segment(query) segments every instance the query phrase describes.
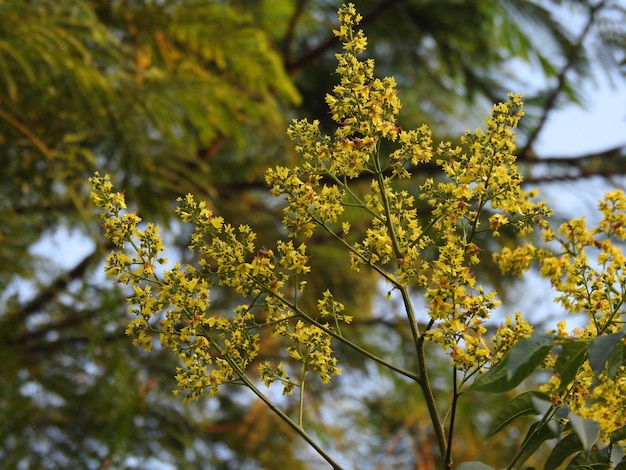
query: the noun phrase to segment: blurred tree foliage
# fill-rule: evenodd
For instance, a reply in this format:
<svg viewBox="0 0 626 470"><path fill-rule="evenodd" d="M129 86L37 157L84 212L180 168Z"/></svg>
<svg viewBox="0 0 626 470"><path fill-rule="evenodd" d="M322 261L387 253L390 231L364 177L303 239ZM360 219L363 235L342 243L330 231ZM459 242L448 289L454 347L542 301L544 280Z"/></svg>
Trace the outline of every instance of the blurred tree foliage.
<svg viewBox="0 0 626 470"><path fill-rule="evenodd" d="M332 36L339 1L297 0L90 0L0 0L0 187L4 195L0 203L0 353L0 458L3 468L145 468L158 460L179 468L308 468L301 451L264 408L248 403L237 393L188 408L172 397L171 359L166 353L143 356L122 334L127 317L123 291L108 288L99 272L106 249L87 199L86 179L96 169L110 173L142 215L157 217L169 230L170 245L186 257L184 232L170 220L173 198L189 192L210 201L217 211L235 223L245 221L261 232L275 229L281 213L265 194L261 178L267 165L294 158L284 133L290 118L308 116L329 123L323 97L331 88L338 44ZM626 28L624 4L618 1L436 0L364 0L359 2L379 73L394 74L400 85L406 123L426 121L443 137L470 123L518 82L509 64L518 60L537 67L550 81L526 100L531 110L520 160L536 165L531 146L550 112L566 102L580 100L580 83L592 77L591 61L597 56L609 70L625 73ZM420 405L402 395L402 386L381 380L380 389L355 406L363 412L355 436L336 429L336 445L345 448L348 459L375 453L381 469L389 462L426 469L429 437L419 428ZM393 312L375 313L376 288L343 269L331 248L316 253L312 263L321 280L334 283L354 310L365 342L377 345L382 353L391 353L391 344L402 345L404 332L396 327ZM576 169L566 177L624 173L624 149L608 152L569 160L545 159L540 164ZM554 18L554 8L575 7L586 28L574 33ZM341 401L343 389L379 373L361 365L360 371L338 383L337 396ZM477 436L466 436L468 454L480 446ZM333 428L333 420L321 419L320 426ZM383 393L393 387L398 395L389 399ZM51 236L61 233L57 245L50 246ZM229 302L218 298L216 308Z"/></svg>

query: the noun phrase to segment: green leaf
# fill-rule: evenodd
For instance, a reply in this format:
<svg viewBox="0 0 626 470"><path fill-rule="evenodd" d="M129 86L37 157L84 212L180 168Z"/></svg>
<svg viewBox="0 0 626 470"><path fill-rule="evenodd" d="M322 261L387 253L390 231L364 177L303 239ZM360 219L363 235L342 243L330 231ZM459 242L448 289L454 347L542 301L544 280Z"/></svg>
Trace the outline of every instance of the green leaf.
<svg viewBox="0 0 626 470"><path fill-rule="evenodd" d="M576 452L582 451L583 447L579 437L576 433L573 433L568 435L557 443L550 454L544 466L544 470L550 470L558 468L565 460L568 457Z"/></svg>
<svg viewBox="0 0 626 470"><path fill-rule="evenodd" d="M624 365L624 352L626 345L619 343L613 349L613 353L610 358L608 362L607 369L607 374L611 379L615 379L617 371L620 366Z"/></svg>
<svg viewBox="0 0 626 470"><path fill-rule="evenodd" d="M478 376L474 382L466 389L469 391L500 392L508 390L507 385L508 387L507 373L502 361L486 372ZM506 356L502 359L506 361Z"/></svg>
<svg viewBox="0 0 626 470"><path fill-rule="evenodd" d="M475 461L471 461L473 462L467 462L463 463L456 468L459 470L494 470L493 467L487 465L481 462Z"/></svg>
<svg viewBox="0 0 626 470"><path fill-rule="evenodd" d="M619 463L623 461L626 455L624 451L621 446L613 446L613 444L609 444L609 445L601 449L600 450L601 454L610 461L613 466L615 466Z"/></svg>
<svg viewBox="0 0 626 470"><path fill-rule="evenodd" d="M539 421L530 426L530 427L522 445L521 451L516 462L517 466L521 466L524 462L538 450L542 443L549 439L555 438L555 435L548 426L540 421Z"/></svg>
<svg viewBox="0 0 626 470"><path fill-rule="evenodd" d="M468 387L468 391L477 391L492 392L496 393L510 390L518 385L533 372L534 372L553 347L554 336L546 334L536 334L519 342L503 357L501 362L485 373L481 375Z"/></svg>
<svg viewBox="0 0 626 470"><path fill-rule="evenodd" d="M626 440L626 425L611 432L610 435L610 444L614 444L623 440Z"/></svg>
<svg viewBox="0 0 626 470"><path fill-rule="evenodd" d="M503 407L494 418L491 430L487 433L486 438L489 438L499 432L518 418L525 415L536 415L541 413L536 404L536 399L544 401L549 401L547 395L534 391L529 391L519 395L512 400Z"/></svg>
<svg viewBox="0 0 626 470"><path fill-rule="evenodd" d="M571 413L569 419L580 440L584 450L587 451L591 450L598 439L600 434L600 426L596 421L582 418L578 415Z"/></svg>
<svg viewBox="0 0 626 470"><path fill-rule="evenodd" d="M561 376L561 381L558 390L559 392L564 390L575 378L578 370L585 360L589 342L585 341L583 342L573 341L564 344L555 364L555 372Z"/></svg>
<svg viewBox="0 0 626 470"><path fill-rule="evenodd" d="M598 451L593 451L589 452L581 452L572 460L566 468L568 470L576 470L580 469L589 470L595 470L611 468L610 462Z"/></svg>
<svg viewBox="0 0 626 470"><path fill-rule="evenodd" d="M571 425L567 419L569 415L569 409L567 406L563 406L556 409L556 410L552 418L547 424L553 432L555 436L560 437L565 429L570 429Z"/></svg>
<svg viewBox="0 0 626 470"><path fill-rule="evenodd" d="M505 364L509 380L515 377L523 376L520 380L520 382L534 371L547 355L553 346L554 335L546 334L534 334L530 337L522 340L518 343L509 351L507 360Z"/></svg>
<svg viewBox="0 0 626 470"><path fill-rule="evenodd" d="M590 365L595 374L598 375L604 370L605 365L614 352L614 349L617 343L626 336L626 331L621 331L612 335L600 336L593 339L590 344L587 352Z"/></svg>

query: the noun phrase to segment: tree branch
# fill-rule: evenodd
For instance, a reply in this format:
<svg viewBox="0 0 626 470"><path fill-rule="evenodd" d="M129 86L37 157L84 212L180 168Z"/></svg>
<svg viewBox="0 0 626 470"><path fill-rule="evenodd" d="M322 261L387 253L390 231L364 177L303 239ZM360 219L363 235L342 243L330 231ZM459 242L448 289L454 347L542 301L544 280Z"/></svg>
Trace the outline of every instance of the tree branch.
<svg viewBox="0 0 626 470"><path fill-rule="evenodd" d="M594 6L590 6L588 20L574 45L567 56L566 61L557 77L557 83L546 99L538 125L531 131L526 143L520 153L522 156L530 154L532 147L545 125L549 114L555 109L557 98L563 91L567 83L567 76L574 64L577 56L583 47L583 43L594 24L596 13L605 6L606 0L604 0Z"/></svg>
<svg viewBox="0 0 626 470"><path fill-rule="evenodd" d="M574 181L596 176L608 177L620 175L626 175L626 145L608 149L598 153L592 153L574 157L554 157L533 159L522 156L517 161L529 167L524 179L524 184L533 184L556 181ZM533 170L535 173L542 172L537 176L533 176Z"/></svg>
<svg viewBox="0 0 626 470"><path fill-rule="evenodd" d="M626 175L626 144L595 153L591 153L573 157L556 156L541 158L531 157L531 152L527 152L518 156L517 162L528 166L529 171L524 177L524 184L534 184L542 182L565 180L576 180L596 176L607 176ZM263 178L251 180L238 181L223 185L216 185L215 188L218 193L235 195L247 190L266 190L267 186ZM414 167L407 168L409 172L418 173L422 175L434 175L441 171L439 166L431 162ZM534 168L546 167L546 176L532 176L530 170ZM370 180L372 175L365 174L353 179L353 181ZM332 183L331 180L322 179L322 183ZM384 174L389 177L390 172Z"/></svg>
<svg viewBox="0 0 626 470"><path fill-rule="evenodd" d="M283 60L285 64L291 63L292 57L292 46L295 38L296 26L304 11L304 9L308 0L299 0L294 13L289 20L286 34L285 35L283 46Z"/></svg>
<svg viewBox="0 0 626 470"><path fill-rule="evenodd" d="M25 319L29 316L41 310L47 304L52 301L61 293L66 290L67 286L73 281L82 278L91 264L100 258L102 251L107 248L98 246L90 254L86 256L73 268L59 276L46 287L41 290L34 298L17 309L8 312L8 316L16 316Z"/></svg>
<svg viewBox="0 0 626 470"><path fill-rule="evenodd" d="M332 35L301 57L292 62L286 62L285 68L289 75L295 75L308 66L313 63L328 50L333 48L337 45L337 41L334 35ZM372 21L385 11L401 1L403 0L383 0L376 5L368 12L362 15L363 18L360 24L362 25ZM290 58L286 57L284 58L287 60Z"/></svg>

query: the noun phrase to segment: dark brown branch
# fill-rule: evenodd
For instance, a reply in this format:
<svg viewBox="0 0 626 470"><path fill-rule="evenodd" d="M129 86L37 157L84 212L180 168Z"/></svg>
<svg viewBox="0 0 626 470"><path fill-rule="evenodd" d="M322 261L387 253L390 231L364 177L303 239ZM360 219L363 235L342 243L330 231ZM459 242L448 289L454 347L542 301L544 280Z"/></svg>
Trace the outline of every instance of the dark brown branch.
<svg viewBox="0 0 626 470"><path fill-rule="evenodd" d="M575 63L577 57L583 47L583 44L593 25L595 20L596 13L605 6L606 0L604 0L596 5L589 8L589 16L586 24L572 48L567 56L566 61L557 77L557 84L547 97L543 107L541 116L537 125L530 133L524 148L520 151L520 155L529 155L536 140L543 129L547 120L549 114L555 109L556 105L557 99L566 87L568 74Z"/></svg>
<svg viewBox="0 0 626 470"><path fill-rule="evenodd" d="M75 267L59 276L55 280L42 290L31 300L15 311L9 313L9 315L14 315L24 319L42 309L49 303L53 301L59 294L63 292L72 281L83 278L88 269L95 261L99 259L102 253L103 247L96 247L91 253L83 258Z"/></svg>
<svg viewBox="0 0 626 470"><path fill-rule="evenodd" d="M616 147L597 153L583 155L575 157L561 157L531 158L527 154L523 154L518 157L518 163L526 165L530 168L542 166L549 166L546 177L534 177L529 174L524 177L524 183L535 183L547 181L573 180L597 176L607 176L626 175L626 145ZM214 188L222 195L237 194L243 191L254 190L268 190L263 178L236 182L225 185L218 185ZM432 162L425 164L421 164L417 167L408 168L409 172L421 175L433 175L441 171L439 166ZM352 180L369 179L370 175L365 174Z"/></svg>
<svg viewBox="0 0 626 470"><path fill-rule="evenodd" d="M333 35L322 42L316 47L309 51L303 56L292 62L286 62L286 70L290 75L294 75L314 62L328 50L337 46L337 38ZM361 24L362 25L372 21L375 19L386 10L403 0L383 0L376 5L368 12L362 15L363 17Z"/></svg>
<svg viewBox="0 0 626 470"><path fill-rule="evenodd" d="M536 159L532 159L521 157L517 161L530 167L528 172L523 181L528 184L534 184L542 182L563 181L573 181L596 176L607 177L626 175L626 146L619 146L598 153L588 154L577 157L555 157ZM545 176L532 176L532 170L545 166Z"/></svg>
<svg viewBox="0 0 626 470"><path fill-rule="evenodd" d="M65 348L78 348L88 346L94 339L87 336L72 336L62 337L56 340L52 341L33 342L32 344L28 344L26 348L26 352L34 357L44 354L49 355L49 354L58 353ZM120 341L127 341L130 343L128 336L124 333L123 328L118 331L105 335L97 341L99 345L103 346ZM82 321L86 321L89 317L85 316Z"/></svg>
<svg viewBox="0 0 626 470"><path fill-rule="evenodd" d="M287 64L291 63L292 57L292 48L295 37L296 27L298 22L301 17L305 7L308 0L299 0L294 13L289 20L286 34L285 35L283 46L283 62Z"/></svg>

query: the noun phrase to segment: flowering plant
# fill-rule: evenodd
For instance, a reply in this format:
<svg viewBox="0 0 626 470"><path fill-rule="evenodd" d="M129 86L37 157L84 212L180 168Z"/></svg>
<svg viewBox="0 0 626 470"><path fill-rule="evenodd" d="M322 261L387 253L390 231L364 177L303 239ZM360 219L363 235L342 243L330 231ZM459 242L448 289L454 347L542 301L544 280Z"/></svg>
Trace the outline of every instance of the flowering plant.
<svg viewBox="0 0 626 470"><path fill-rule="evenodd" d="M324 133L318 121L296 120L287 131L302 159L300 166L270 168L265 175L272 195L285 199L283 225L290 238L270 248L257 247L255 232L247 226L234 227L191 195L179 198L178 217L194 226L190 247L200 258L197 266L177 264L168 269L158 226L146 224L135 214L127 211L123 194L114 192L109 176L94 175L91 199L102 211L105 235L118 248L107 259L106 272L132 287L131 312L136 315L125 331L149 352L154 339L180 356L176 392L187 401L218 393L225 384L245 385L298 433L334 468L341 467L306 430L303 416L305 385L312 379L325 384L341 371L332 343L340 343L413 382L424 398L442 465L451 469L454 453L455 410L464 393L496 393L511 390L537 370L547 371L551 378L537 390L523 392L495 417L490 435L499 432L522 415L538 416L507 468L522 464L549 438L557 442L545 465L552 469L574 455L574 464L609 464L619 458L618 445L626 436L623 303L626 288L625 257L614 242L626 239L626 197L619 191L609 193L599 207L605 217L598 227L588 230L583 219L570 221L555 231L548 226L549 209L531 192L524 191L515 162L515 129L523 114L521 96L510 95L508 101L494 106L484 131L468 132L457 147L446 141L434 147L428 126L406 131L396 123L401 105L393 78L375 78L373 59L360 60L368 41L357 25L361 18L351 3L339 9L339 27L334 33L343 43L343 53L337 54L339 83L325 99L337 128L331 136ZM412 340L414 368L401 367L360 346L349 333L352 316L328 289L318 294L317 308L310 312L300 301L310 269L307 244L295 240L310 239L316 231L322 231L346 251L346 261L355 271L372 270L387 284L390 298L399 299ZM558 292L557 300L569 311L589 314L589 326L568 332L564 321L552 332L536 332L520 313L506 319L491 336L485 324L498 304L497 293L478 281L478 265L485 262L480 240L499 236L503 230L522 238L541 228L545 244L504 247L493 256L503 272L521 275L536 262ZM430 379L428 345L437 344L449 356L452 375L450 411L443 417ZM297 416L287 415L261 388L278 382L285 394L298 394L300 406ZM229 287L242 299L229 314L212 312L210 290ZM282 361L256 361L262 342L269 337L284 349ZM440 166L442 178L429 178L408 190L404 184L426 163ZM354 229L346 208L368 222L364 230ZM425 309L417 312L415 298L423 295ZM487 468L473 461L462 468ZM360 191L364 178L370 183L368 192Z"/></svg>

